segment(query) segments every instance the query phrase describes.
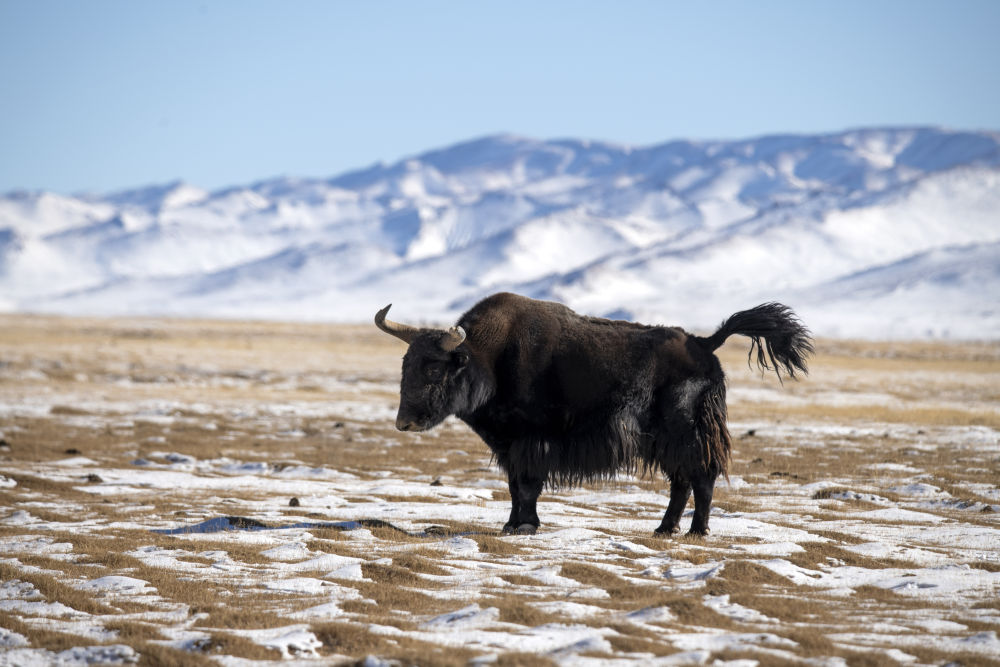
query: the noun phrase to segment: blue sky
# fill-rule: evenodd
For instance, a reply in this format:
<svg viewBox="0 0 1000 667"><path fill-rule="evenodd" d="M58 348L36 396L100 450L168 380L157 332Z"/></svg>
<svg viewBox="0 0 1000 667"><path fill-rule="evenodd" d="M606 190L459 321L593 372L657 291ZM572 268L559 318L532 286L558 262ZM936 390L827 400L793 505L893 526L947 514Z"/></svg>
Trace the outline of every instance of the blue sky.
<svg viewBox="0 0 1000 667"><path fill-rule="evenodd" d="M254 1L0 0L0 193L19 188L101 192L180 179L211 189L280 175L324 177L488 134L507 132L539 138L585 138L646 145L676 138L736 138L783 132L823 132L863 126L932 124L964 129L1000 129L1000 1L952 1L620 2Z"/></svg>

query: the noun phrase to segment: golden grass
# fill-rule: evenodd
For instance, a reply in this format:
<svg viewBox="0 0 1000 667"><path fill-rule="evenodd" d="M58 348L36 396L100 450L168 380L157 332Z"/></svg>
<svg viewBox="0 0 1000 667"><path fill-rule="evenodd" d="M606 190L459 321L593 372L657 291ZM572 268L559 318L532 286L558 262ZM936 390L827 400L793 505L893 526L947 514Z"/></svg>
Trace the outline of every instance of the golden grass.
<svg viewBox="0 0 1000 667"><path fill-rule="evenodd" d="M495 664L499 667L553 667L559 663L544 656L529 653L513 652L508 652L499 656Z"/></svg>
<svg viewBox="0 0 1000 667"><path fill-rule="evenodd" d="M633 653L642 653L651 654L655 656L663 656L672 654L679 651L667 642L624 634L617 635L612 635L606 638L609 642L614 650L618 652Z"/></svg>
<svg viewBox="0 0 1000 667"><path fill-rule="evenodd" d="M323 645L322 652L328 655L342 655L358 659L370 654L378 655L384 659L398 659L413 665L440 665L444 667L465 666L478 653L464 648L438 646L406 637L391 637L372 632L364 626L352 623L330 622L311 625L312 631Z"/></svg>
<svg viewBox="0 0 1000 667"><path fill-rule="evenodd" d="M585 563L579 562L569 562L561 564L560 574L565 577L573 579L585 585L601 587L605 587L611 581L620 580L620 578L605 569Z"/></svg>
<svg viewBox="0 0 1000 667"><path fill-rule="evenodd" d="M854 597L863 604L883 610L888 609L922 609L925 605L923 601L901 595L889 589L871 585L862 585L854 588Z"/></svg>
<svg viewBox="0 0 1000 667"><path fill-rule="evenodd" d="M518 543L516 537L497 537L489 535L473 534L468 537L476 542L481 553L488 554L492 556L515 556L529 553L529 549Z"/></svg>
<svg viewBox="0 0 1000 667"><path fill-rule="evenodd" d="M928 647L916 645L907 645L904 650L908 653L917 657L921 664L938 664L942 665L955 664L970 667L994 667L997 663L996 657L961 651L943 651ZM888 664L887 662L881 664Z"/></svg>
<svg viewBox="0 0 1000 667"><path fill-rule="evenodd" d="M765 586L787 590L791 587L790 581L770 569L752 561L744 560L735 560L726 562L721 574L725 581L750 586L758 589Z"/></svg>
<svg viewBox="0 0 1000 667"><path fill-rule="evenodd" d="M22 635L27 639L31 646L45 649L55 652L66 650L83 644L80 637L74 635L36 626L25 622L16 614L0 610L0 627Z"/></svg>
<svg viewBox="0 0 1000 667"><path fill-rule="evenodd" d="M840 424L858 421L876 423L933 425L944 426L987 426L993 428L1000 428L1000 412L973 408L969 409L939 407L933 408L917 407L897 408L880 405L855 405L847 406L814 404L805 406L795 405L783 405L779 408L766 408L741 406L733 410L730 416L739 419L767 417L778 419L814 420L831 424Z"/></svg>
<svg viewBox="0 0 1000 667"><path fill-rule="evenodd" d="M198 650L207 656L216 655L228 655L253 660L275 660L280 658L281 654L278 650L262 646L246 638L220 631L213 633L209 639L198 644Z"/></svg>
<svg viewBox="0 0 1000 667"><path fill-rule="evenodd" d="M61 581L48 572L36 572L4 562L0 562L0 581L11 581L18 580L31 584L46 600L59 602L75 610L86 613L98 615L116 613L114 608L94 598L92 593L79 590Z"/></svg>
<svg viewBox="0 0 1000 667"><path fill-rule="evenodd" d="M435 562L440 559L440 553L429 549L418 551L409 551L401 554L393 555L392 560L394 565L413 573L443 576L450 573Z"/></svg>
<svg viewBox="0 0 1000 667"><path fill-rule="evenodd" d="M739 604L774 619L788 619L791 623L782 623L780 627L783 633L789 633L790 629L799 626L806 628L808 633L816 634L822 637L822 633L816 631L816 626L843 622L844 605L838 600L816 596L796 595L788 591L786 586L779 584L770 587L769 592L749 582L738 582L733 586L727 579L727 584L721 592L730 595L731 602Z"/></svg>
<svg viewBox="0 0 1000 667"><path fill-rule="evenodd" d="M499 575L501 579L515 586L531 586L536 587L540 585L540 582L535 578L519 574L508 574Z"/></svg>
<svg viewBox="0 0 1000 667"><path fill-rule="evenodd" d="M250 541L245 534L170 536L119 526L128 521L158 527L235 514L253 517L257 502L268 509L268 524L334 520L340 508L311 507L305 494L177 489L98 495L85 492L98 468L52 467L52 462L78 455L96 460L99 468L129 468L133 459L162 452L270 463L274 472L288 465L325 466L369 478L388 470L398 480L427 479L427 491L418 496L343 494L339 501L444 507L457 501L439 497L428 481L440 477L457 486L485 478L502 479L483 444L467 429L439 429L437 438L399 435L390 424L339 414L270 411L269 406L295 403L322 409L342 399L391 408L395 403L402 344L367 327L177 320L114 320L0 316L0 398L15 405L24 395L55 396L46 413L14 414L3 423L3 474L18 484L0 491L0 518L21 507L43 522L38 525L0 525L0 540L37 535L73 545L70 556L9 552L0 567L0 579L29 581L49 600L96 615L150 665L210 664L225 654L251 660L275 660L279 655L229 631L288 626L296 613L326 601L325 595L289 594L263 589L283 565L261 554L275 541ZM702 596L729 594L731 601L782 621L765 629L797 642L796 659L839 656L854 664L883 664L884 652L848 650L825 637L831 632L864 632L871 619L900 624L929 603L869 585L841 598L794 584L733 547L762 542L756 537L652 538L658 516L649 520L649 532L621 531L609 521L662 512L651 504L577 502L572 493L546 492L542 500L610 520L590 528L650 548L657 556L694 564L725 563L719 574L700 585L655 578L638 556L617 552L554 554L542 528L539 539L501 536L496 525L432 517L438 529L423 536L376 525L368 527L374 541L330 528L311 528L302 538L310 551L359 558L366 581L330 582L357 591L363 600L340 600L343 620L311 623L326 655L358 660L369 654L410 664L463 665L482 653L372 632L370 623L412 632L427 618L472 604L500 609L500 622L529 628L548 623L577 623L616 631L606 636L614 652L676 654L668 636L685 631L764 631L762 627L732 620L705 607ZM996 452L973 445L945 443L946 427L976 425L1000 429L1000 345L820 341L810 377L783 385L746 369L746 341L735 339L720 351L732 387L776 390L750 402L734 391L730 418L760 424L849 426L857 432L797 435L764 427L735 430L733 474L750 483L749 488L716 490L717 512L777 512L767 522L801 529L804 522L836 521L880 505L831 497L838 491L872 492L898 505L908 499L887 489L911 475L873 467L889 463L910 466L956 498L983 503L964 484L995 484ZM910 562L861 556L844 548L868 540L845 529L808 529L830 543L809 542L786 560L813 571L838 562L872 570L915 567ZM195 652L157 645L162 629L133 615L161 605L188 605L191 614L205 614L192 627L212 634ZM161 599L95 598L73 584L109 574L122 574L148 581ZM1 612L0 625L27 636L32 645L61 650L88 643L88 639L41 628L19 613ZM574 599L571 590L546 585L522 572L555 562L564 578L608 592L608 599ZM975 631L995 631L995 625L970 621L968 610L997 610L992 599L972 601L959 616L952 608L928 608ZM135 405L136 401L169 402L176 406L164 421L100 407ZM920 509L967 526L997 527L996 516L949 509ZM641 627L623 620L626 613L654 606L670 607L677 619ZM151 567L133 554L146 545L174 550L180 568ZM541 610L538 603L583 602L604 611L581 619ZM499 651L498 665L549 665L549 656ZM659 493L667 483L649 476L603 486L624 493L629 486ZM780 665L773 655L749 649L714 653L709 660L745 658ZM479 552L454 555L439 544L456 533L476 542ZM793 491L805 483L833 479L837 486L804 496ZM495 490L490 501L459 501L473 508L509 502L507 491ZM941 652L903 648L927 663L947 661ZM889 397L884 401L836 401L831 397L871 393ZM468 597L447 599L454 585L468 586ZM1000 565L968 562L969 566L994 573ZM214 551L228 554L224 570L216 567ZM980 656L962 655L963 664L980 664ZM322 570L280 576L322 577ZM287 507L290 496L301 497L301 507Z"/></svg>
<svg viewBox="0 0 1000 667"><path fill-rule="evenodd" d="M805 550L787 557L788 561L803 568L815 570L830 564L831 560L835 560L849 566L854 566L869 569L882 569L893 568L906 569L915 567L912 562L887 558L873 558L864 556L840 547L840 546L816 542L811 542L801 545Z"/></svg>
<svg viewBox="0 0 1000 667"><path fill-rule="evenodd" d="M818 374L816 370L841 367L853 370L866 371L899 365L904 368L957 369L963 365L978 372L996 372L1000 367L1000 345L996 342L977 342L973 341L945 343L932 341L873 341L824 339L815 340L816 353L810 362L810 374ZM748 374L759 375L758 371L747 368L747 355L748 347L745 339L733 337L716 353L728 368L743 367Z"/></svg>
<svg viewBox="0 0 1000 667"><path fill-rule="evenodd" d="M122 643L134 646L139 643L145 643L151 640L162 640L164 637L157 626L153 624L129 619L130 620L113 620L103 624L106 629L117 633L116 641Z"/></svg>
<svg viewBox="0 0 1000 667"><path fill-rule="evenodd" d="M150 642L146 642L136 647L140 654L139 667L207 667L218 664L210 658L200 654ZM273 657L272 653L269 657Z"/></svg>
<svg viewBox="0 0 1000 667"><path fill-rule="evenodd" d="M560 623L565 621L564 616L543 611L533 605L521 595L510 593L489 598L484 604L498 609L500 613L499 618L502 622L531 627L535 627L549 623ZM538 585L537 580L533 584Z"/></svg>
<svg viewBox="0 0 1000 667"><path fill-rule="evenodd" d="M358 590L364 599L375 602L378 614L384 615L396 612L425 615L446 613L455 609L455 602L436 598L424 593L419 589L435 587L434 585L415 577L397 576L377 582L352 582L352 586ZM373 611L367 602L347 601L341 606L346 610L359 610L363 613L371 615ZM411 582L404 584L400 580Z"/></svg>
<svg viewBox="0 0 1000 667"><path fill-rule="evenodd" d="M22 496L27 493L50 494L63 499L70 499L81 501L93 498L87 494L72 488L81 484L81 482L61 482L38 476L33 474L9 471L5 473L6 477L15 481L18 485L13 489L0 491L0 497ZM39 460L33 458L29 460Z"/></svg>
<svg viewBox="0 0 1000 667"><path fill-rule="evenodd" d="M206 616L197 620L195 627L200 628L225 630L238 629L252 629L278 627L288 624L288 619L283 616L271 596L256 594L239 594L226 598L220 598L207 595L201 598L201 602L192 605L192 612L206 614Z"/></svg>

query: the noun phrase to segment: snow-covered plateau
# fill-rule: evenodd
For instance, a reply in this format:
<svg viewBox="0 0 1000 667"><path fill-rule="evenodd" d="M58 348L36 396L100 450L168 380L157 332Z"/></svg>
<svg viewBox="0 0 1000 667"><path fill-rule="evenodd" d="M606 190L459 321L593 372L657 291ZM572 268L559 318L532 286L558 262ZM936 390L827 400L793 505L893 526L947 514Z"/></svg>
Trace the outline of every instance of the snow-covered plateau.
<svg viewBox="0 0 1000 667"><path fill-rule="evenodd" d="M66 196L49 192L11 193L0 198L0 310L99 315L175 315L347 322L367 321L377 308L394 301L399 319L446 322L483 296L502 289L564 302L582 312L707 330L731 313L769 299L790 303L817 334L835 337L997 339L1000 330L1000 132L930 128L858 129L837 134L772 136L740 141L676 141L642 148L576 140L543 141L505 135L489 137L327 179L280 178L209 192L181 182L106 195Z"/></svg>

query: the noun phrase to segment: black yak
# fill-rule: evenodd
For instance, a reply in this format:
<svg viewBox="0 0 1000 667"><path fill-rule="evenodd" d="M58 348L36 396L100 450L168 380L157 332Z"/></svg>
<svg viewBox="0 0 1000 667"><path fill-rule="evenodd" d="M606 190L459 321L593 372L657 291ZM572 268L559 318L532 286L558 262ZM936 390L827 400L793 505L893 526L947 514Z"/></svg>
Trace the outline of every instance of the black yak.
<svg viewBox="0 0 1000 667"><path fill-rule="evenodd" d="M484 440L507 477L513 507L503 533L533 534L540 524L535 505L544 483L569 484L614 476L618 471L661 471L671 482L670 502L656 534L674 534L693 489L696 504L690 534L706 535L714 486L719 473L726 474L732 444L727 426L724 373L714 352L732 333L748 336L760 367L795 376L796 370L806 372L806 357L813 351L809 333L787 306L771 302L730 316L712 336L700 337L675 328L581 316L559 303L540 301L509 293L497 293L475 304L449 331L419 328L386 320L389 305L375 315L376 326L410 345L403 359L400 403L395 427L403 431L424 431L453 414L465 422Z"/></svg>

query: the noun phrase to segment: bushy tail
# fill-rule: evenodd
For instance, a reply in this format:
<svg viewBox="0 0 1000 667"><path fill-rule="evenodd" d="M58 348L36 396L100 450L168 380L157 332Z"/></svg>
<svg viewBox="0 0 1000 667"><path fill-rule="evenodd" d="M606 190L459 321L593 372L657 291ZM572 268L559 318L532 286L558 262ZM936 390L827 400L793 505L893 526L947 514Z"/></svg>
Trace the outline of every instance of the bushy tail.
<svg viewBox="0 0 1000 667"><path fill-rule="evenodd" d="M739 334L752 338L748 361L752 364L755 349L758 367L762 370L774 370L780 381L782 368L791 377L795 378L796 370L807 373L806 359L814 350L810 333L790 308L780 303L770 302L748 310L738 312L726 319L712 336L701 339L710 352L720 347L730 335Z"/></svg>

